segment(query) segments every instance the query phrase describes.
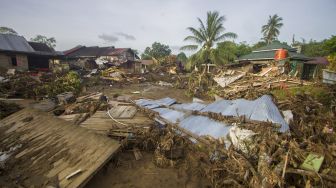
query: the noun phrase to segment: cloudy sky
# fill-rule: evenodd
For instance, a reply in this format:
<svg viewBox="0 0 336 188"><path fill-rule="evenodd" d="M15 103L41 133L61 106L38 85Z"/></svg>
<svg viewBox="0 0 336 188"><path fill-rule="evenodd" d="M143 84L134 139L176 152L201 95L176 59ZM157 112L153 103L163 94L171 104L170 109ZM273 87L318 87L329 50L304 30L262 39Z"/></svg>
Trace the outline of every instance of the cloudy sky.
<svg viewBox="0 0 336 188"><path fill-rule="evenodd" d="M28 39L38 34L57 38L57 50L65 50L80 44L89 46L93 45L123 47L129 47L137 49L141 52L155 41L168 44L176 54L180 46L187 43L182 41L189 32L185 29L190 26L198 27L197 17L204 19L207 11L218 11L227 18L224 24L226 31L238 33L237 43L244 41L250 44L256 43L262 36L260 32L262 25L266 23L269 15L277 14L282 17L284 25L281 29L279 40L290 42L294 33L297 40L306 39L322 40L336 34L336 0L234 0L116 0L17 0L0 0L0 26L9 26Z"/></svg>

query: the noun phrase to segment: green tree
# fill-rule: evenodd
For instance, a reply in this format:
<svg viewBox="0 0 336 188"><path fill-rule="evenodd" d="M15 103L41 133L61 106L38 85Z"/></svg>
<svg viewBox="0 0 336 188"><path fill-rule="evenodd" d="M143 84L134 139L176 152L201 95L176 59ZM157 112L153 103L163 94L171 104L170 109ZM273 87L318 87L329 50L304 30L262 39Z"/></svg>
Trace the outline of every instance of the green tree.
<svg viewBox="0 0 336 188"><path fill-rule="evenodd" d="M162 44L158 42L154 42L151 47L147 47L144 52L141 56L142 59L151 59L152 57L156 59L161 59L171 54L171 50L168 45Z"/></svg>
<svg viewBox="0 0 336 188"><path fill-rule="evenodd" d="M40 35L35 36L37 37L31 38L31 41L36 42L44 43L45 44L52 48L55 48L56 46L56 39L54 37L48 38L46 36Z"/></svg>
<svg viewBox="0 0 336 188"><path fill-rule="evenodd" d="M321 41L319 42L314 40L310 40L309 43L302 43L300 44L302 49L301 52L303 54L309 57L313 57L324 56L328 55L328 50L326 50L324 45L325 41Z"/></svg>
<svg viewBox="0 0 336 188"><path fill-rule="evenodd" d="M186 63L188 59L185 53L183 52L182 52L178 54L176 58L178 59L176 60L183 62L181 63Z"/></svg>
<svg viewBox="0 0 336 188"><path fill-rule="evenodd" d="M217 48L223 58L224 63L232 63L239 57L246 54L251 53L251 47L245 43L241 43L237 44L231 41L223 41L225 42L218 43L218 47Z"/></svg>
<svg viewBox="0 0 336 188"><path fill-rule="evenodd" d="M267 45L268 44L264 41L261 41L257 42L258 43L252 45L251 49L252 51L259 48Z"/></svg>
<svg viewBox="0 0 336 188"><path fill-rule="evenodd" d="M246 43L245 42L241 42L241 43L237 45L237 49L236 56L238 57L248 54L252 52L252 48Z"/></svg>
<svg viewBox="0 0 336 188"><path fill-rule="evenodd" d="M238 49L237 44L233 43L235 42L227 41L225 41L221 43L218 43L218 47L217 48L219 51L223 59L223 64L232 63L237 57L236 53L237 55Z"/></svg>
<svg viewBox="0 0 336 188"><path fill-rule="evenodd" d="M187 45L183 46L180 50L195 50L199 49L195 54L190 57L190 64L198 64L209 63L222 64L224 61L218 49L213 49L214 45L228 38L234 39L237 38L237 34L230 32L224 33L225 29L223 25L225 18L224 16L220 16L217 11L212 12L207 12L207 18L205 23L199 18L197 18L200 24L199 28L188 27L187 29L193 34L188 36L183 40L193 42L196 44Z"/></svg>
<svg viewBox="0 0 336 188"><path fill-rule="evenodd" d="M323 47L327 53L332 54L332 53L336 53L336 36L332 36L331 38L326 40L323 45Z"/></svg>
<svg viewBox="0 0 336 188"><path fill-rule="evenodd" d="M283 19L276 14L272 16L269 16L269 20L268 20L267 24L262 26L263 39L269 44L270 43L274 40L276 40L278 36L280 33L280 29L283 25L282 21Z"/></svg>
<svg viewBox="0 0 336 188"><path fill-rule="evenodd" d="M1 28L0 26L0 33L3 34L13 34L18 35L18 34L14 29L7 27L2 26Z"/></svg>

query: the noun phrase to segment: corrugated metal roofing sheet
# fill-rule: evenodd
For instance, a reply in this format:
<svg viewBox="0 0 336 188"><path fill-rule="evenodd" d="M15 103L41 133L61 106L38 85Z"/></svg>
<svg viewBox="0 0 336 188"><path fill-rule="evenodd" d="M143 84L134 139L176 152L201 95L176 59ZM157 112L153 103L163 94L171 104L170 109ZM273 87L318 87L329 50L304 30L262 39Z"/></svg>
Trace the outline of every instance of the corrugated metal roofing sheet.
<svg viewBox="0 0 336 188"><path fill-rule="evenodd" d="M33 48L29 45L25 38L21 36L10 34L0 34L0 50L8 51L25 52L35 52Z"/></svg>
<svg viewBox="0 0 336 188"><path fill-rule="evenodd" d="M287 131L289 129L288 125L284 120L279 111L277 107L273 102L271 96L265 95L253 101L243 99L229 100L224 100L218 101L209 105L202 110L202 112L208 112L219 113L225 116L240 116L244 115L247 119L248 118L252 120L265 121L269 121L275 123L277 123L281 125L280 131L283 132Z"/></svg>
<svg viewBox="0 0 336 188"><path fill-rule="evenodd" d="M177 110L182 110L195 111L199 111L203 109L206 105L201 103L193 102L195 103L191 103L175 104L171 106L171 107Z"/></svg>
<svg viewBox="0 0 336 188"><path fill-rule="evenodd" d="M153 110L159 113L161 117L170 122L170 123L174 123L174 124L179 122L183 120L185 117L185 113L179 111L173 110L166 108L157 108L153 109Z"/></svg>
<svg viewBox="0 0 336 188"><path fill-rule="evenodd" d="M144 99L140 99L135 101L137 105L138 105L145 108L151 109L156 108L162 106L169 106L177 102L175 101L177 100L168 97L166 98L165 98L157 100Z"/></svg>
<svg viewBox="0 0 336 188"><path fill-rule="evenodd" d="M192 115L183 120L179 125L181 127L199 136L202 136L209 135L217 139L223 137L224 137L228 134L230 129L233 126L216 121L204 116L196 116Z"/></svg>

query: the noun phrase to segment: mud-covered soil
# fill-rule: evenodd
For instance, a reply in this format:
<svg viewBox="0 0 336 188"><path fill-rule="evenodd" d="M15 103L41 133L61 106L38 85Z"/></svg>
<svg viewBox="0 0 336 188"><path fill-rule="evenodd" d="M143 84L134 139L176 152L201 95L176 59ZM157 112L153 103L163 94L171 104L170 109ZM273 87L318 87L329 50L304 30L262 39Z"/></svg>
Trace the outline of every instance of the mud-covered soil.
<svg viewBox="0 0 336 188"><path fill-rule="evenodd" d="M193 188L202 187L209 187L209 183L207 179L198 177L192 176L182 167L176 167L160 168L154 165L153 160L153 154L148 152L142 152L143 158L136 161L132 151L126 151L118 154L118 162L109 164L91 179L86 186L86 188L93 188L97 187L102 188L127 188L131 187L136 188L155 188L159 187L164 188L182 188L188 187Z"/></svg>

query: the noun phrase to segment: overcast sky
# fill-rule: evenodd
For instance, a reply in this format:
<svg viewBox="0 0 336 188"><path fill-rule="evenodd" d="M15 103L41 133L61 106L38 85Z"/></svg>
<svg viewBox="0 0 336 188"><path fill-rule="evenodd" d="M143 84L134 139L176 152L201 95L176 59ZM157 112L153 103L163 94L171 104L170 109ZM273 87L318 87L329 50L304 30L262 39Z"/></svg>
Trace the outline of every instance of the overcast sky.
<svg viewBox="0 0 336 188"><path fill-rule="evenodd" d="M238 33L237 42L245 41L250 44L256 43L261 37L261 26L266 23L269 15L277 14L283 18L284 25L281 29L279 40L290 42L294 33L297 40L306 39L322 40L336 34L336 0L229 0L103 0L0 0L0 26L7 26L12 28L28 40L35 35L40 34L50 37L55 37L57 41L57 50L65 50L80 44L88 46L93 45L123 47L129 47L137 49L141 52L155 41L168 44L176 54L180 46L187 44L182 40L189 34L186 28L190 26L198 27L197 17L204 19L207 11L218 11L227 18L224 24L226 31Z"/></svg>

